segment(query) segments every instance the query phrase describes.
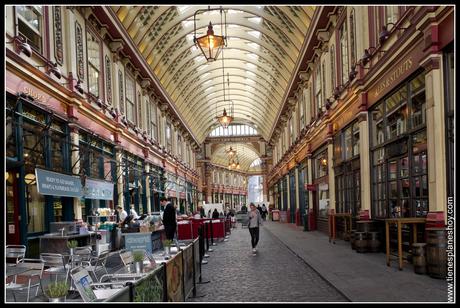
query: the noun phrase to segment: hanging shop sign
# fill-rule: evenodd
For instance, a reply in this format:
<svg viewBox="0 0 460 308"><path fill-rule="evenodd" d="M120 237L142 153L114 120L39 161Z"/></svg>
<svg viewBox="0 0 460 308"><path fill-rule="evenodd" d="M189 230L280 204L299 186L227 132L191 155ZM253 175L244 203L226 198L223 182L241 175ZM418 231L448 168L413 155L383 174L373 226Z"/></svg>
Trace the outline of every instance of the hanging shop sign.
<svg viewBox="0 0 460 308"><path fill-rule="evenodd" d="M38 192L43 195L48 195L68 197L81 197L82 193L82 188L80 178L78 177L59 173L36 168L35 171Z"/></svg>
<svg viewBox="0 0 460 308"><path fill-rule="evenodd" d="M86 181L85 186L83 190L83 195L86 199L109 200L113 200L114 183L109 182L100 180L91 179L87 178Z"/></svg>

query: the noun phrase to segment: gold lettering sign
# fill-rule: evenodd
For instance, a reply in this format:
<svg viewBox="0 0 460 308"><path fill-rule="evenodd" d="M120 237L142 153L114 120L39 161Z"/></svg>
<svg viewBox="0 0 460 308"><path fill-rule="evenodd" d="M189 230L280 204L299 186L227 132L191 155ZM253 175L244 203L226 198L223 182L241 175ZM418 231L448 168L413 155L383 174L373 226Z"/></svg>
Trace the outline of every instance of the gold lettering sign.
<svg viewBox="0 0 460 308"><path fill-rule="evenodd" d="M387 88L393 85L395 82L397 80L408 71L412 68L413 62L412 58L409 58L401 64L385 79L377 86L374 92L374 96L377 97Z"/></svg>
<svg viewBox="0 0 460 308"><path fill-rule="evenodd" d="M28 87L24 87L23 90L24 93L33 97L35 101L36 100L39 101L44 102L44 97L43 95L38 93L34 91L30 88Z"/></svg>

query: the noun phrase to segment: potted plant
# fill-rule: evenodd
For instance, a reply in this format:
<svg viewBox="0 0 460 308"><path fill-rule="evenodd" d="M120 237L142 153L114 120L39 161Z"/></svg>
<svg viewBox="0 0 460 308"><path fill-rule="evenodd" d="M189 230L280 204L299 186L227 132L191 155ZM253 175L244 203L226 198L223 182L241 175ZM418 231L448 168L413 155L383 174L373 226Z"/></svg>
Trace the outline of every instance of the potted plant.
<svg viewBox="0 0 460 308"><path fill-rule="evenodd" d="M69 290L69 286L66 281L57 281L48 285L48 286L45 291L45 295L49 298L49 302L65 302L65 300Z"/></svg>
<svg viewBox="0 0 460 308"><path fill-rule="evenodd" d="M133 252L133 260L135 265L136 271L136 273L142 273L143 269L144 251L140 250L137 250Z"/></svg>
<svg viewBox="0 0 460 308"><path fill-rule="evenodd" d="M74 253L74 248L78 247L78 242L76 240L72 240L67 242L67 246L70 250L70 254L73 255Z"/></svg>
<svg viewBox="0 0 460 308"><path fill-rule="evenodd" d="M168 239L162 241L163 245L163 246L165 250L165 255L170 255L170 247L172 243L172 240Z"/></svg>

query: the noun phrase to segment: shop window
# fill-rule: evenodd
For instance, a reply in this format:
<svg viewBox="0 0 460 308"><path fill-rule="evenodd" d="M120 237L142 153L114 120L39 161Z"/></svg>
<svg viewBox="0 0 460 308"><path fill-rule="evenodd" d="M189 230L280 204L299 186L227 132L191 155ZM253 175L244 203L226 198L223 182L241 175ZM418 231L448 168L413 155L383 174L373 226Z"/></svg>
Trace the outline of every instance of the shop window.
<svg viewBox="0 0 460 308"><path fill-rule="evenodd" d="M89 31L87 31L87 46L88 68L88 92L97 97L101 97L100 89L101 59L100 60L101 54L101 47L99 39L93 34Z"/></svg>
<svg viewBox="0 0 460 308"><path fill-rule="evenodd" d="M384 105L383 103L379 103L371 112L372 126L371 124L372 130L372 145L374 146L382 144L385 140L384 121Z"/></svg>
<svg viewBox="0 0 460 308"><path fill-rule="evenodd" d="M137 107L137 114L135 118L135 123L141 130L143 129L142 112L142 101L140 92L138 92L136 105Z"/></svg>
<svg viewBox="0 0 460 308"><path fill-rule="evenodd" d="M322 98L322 94L321 75L321 66L318 64L315 75L315 101L317 113L315 116L320 113L322 112L322 104L323 106Z"/></svg>
<svg viewBox="0 0 460 308"><path fill-rule="evenodd" d="M399 14L398 10L399 10L398 6L385 6L385 16L386 24L391 23L395 24L398 20L398 16Z"/></svg>
<svg viewBox="0 0 460 308"><path fill-rule="evenodd" d="M336 85L335 74L336 74L335 55L335 47L333 44L330 48L330 66L331 84L331 89L334 89Z"/></svg>
<svg viewBox="0 0 460 308"><path fill-rule="evenodd" d="M43 6L16 6L17 26L18 34L25 39L25 40L33 49L39 53L42 53L42 42L43 20Z"/></svg>
<svg viewBox="0 0 460 308"><path fill-rule="evenodd" d="M177 154L180 160L182 160L182 139L180 135L178 135L177 138Z"/></svg>
<svg viewBox="0 0 460 308"><path fill-rule="evenodd" d="M355 17L355 10L352 8L350 12L349 23L350 21L350 59L352 64L354 64L357 62L356 59L356 36Z"/></svg>
<svg viewBox="0 0 460 308"><path fill-rule="evenodd" d="M359 123L357 122L355 122L352 127L353 133L353 156L355 156L359 155L360 149L360 138L359 127Z"/></svg>

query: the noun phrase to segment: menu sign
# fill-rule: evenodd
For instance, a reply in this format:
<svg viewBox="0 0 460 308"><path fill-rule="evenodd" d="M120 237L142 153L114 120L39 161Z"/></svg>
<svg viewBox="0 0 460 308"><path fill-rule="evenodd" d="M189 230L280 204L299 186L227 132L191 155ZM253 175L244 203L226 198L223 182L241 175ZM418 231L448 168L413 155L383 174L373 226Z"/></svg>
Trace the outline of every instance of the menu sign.
<svg viewBox="0 0 460 308"><path fill-rule="evenodd" d="M78 177L59 173L36 168L35 171L36 175L37 187L39 193L43 195L48 195L68 197L80 197L82 193L82 188L80 178Z"/></svg>

